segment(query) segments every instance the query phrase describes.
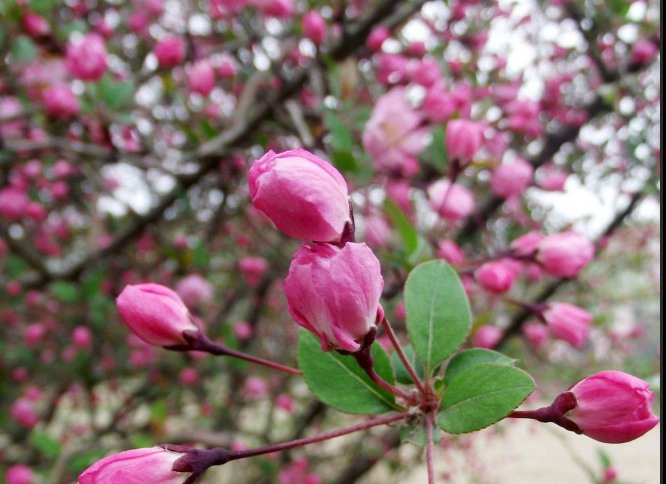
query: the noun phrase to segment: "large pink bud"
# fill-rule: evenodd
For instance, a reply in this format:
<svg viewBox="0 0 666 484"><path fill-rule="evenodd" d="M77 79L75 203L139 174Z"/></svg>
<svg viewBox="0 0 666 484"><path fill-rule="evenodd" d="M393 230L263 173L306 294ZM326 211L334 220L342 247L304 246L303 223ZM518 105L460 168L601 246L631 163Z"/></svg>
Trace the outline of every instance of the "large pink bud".
<svg viewBox="0 0 666 484"><path fill-rule="evenodd" d="M340 173L329 163L302 149L297 149L278 154L270 151L252 165L248 174L249 189L254 206L268 216L280 231L293 237L321 242L333 242L339 240L350 218L350 212L346 182Z"/></svg>
<svg viewBox="0 0 666 484"><path fill-rule="evenodd" d="M571 231L559 233L547 236L540 241L537 246L536 259L548 274L558 277L574 277L587 265L594 259L594 245L588 240L576 233Z"/></svg>
<svg viewBox="0 0 666 484"><path fill-rule="evenodd" d="M187 78L187 83L190 90L203 96L209 95L215 87L216 79L215 71L211 64L207 59L198 61L189 67L186 74Z"/></svg>
<svg viewBox="0 0 666 484"><path fill-rule="evenodd" d="M310 40L316 45L319 45L323 43L326 37L327 26L326 21L319 12L313 10L304 14L302 21L302 28L304 36Z"/></svg>
<svg viewBox="0 0 666 484"><path fill-rule="evenodd" d="M491 177L490 186L493 193L502 198L509 198L521 195L530 184L532 180L534 171L533 167L526 161L519 158L513 162L500 165L493 172Z"/></svg>
<svg viewBox="0 0 666 484"><path fill-rule="evenodd" d="M589 326L594 317L590 313L576 306L565 303L549 303L547 308L542 313L553 337L563 340L577 348L583 346L587 340L589 333Z"/></svg>
<svg viewBox="0 0 666 484"><path fill-rule="evenodd" d="M456 160L463 163L469 163L481 146L483 142L483 126L473 121L462 119L456 119L448 122L446 129L445 142L448 158L452 160Z"/></svg>
<svg viewBox="0 0 666 484"><path fill-rule="evenodd" d="M430 186L428 190L429 201L431 208L439 214L439 216L447 220L456 221L466 217L474 210L474 201L472 193L462 185L456 184L452 185L448 179L441 179Z"/></svg>
<svg viewBox="0 0 666 484"><path fill-rule="evenodd" d="M176 472L172 470L173 463L184 455L158 447L129 450L108 456L95 463L87 469L79 476L77 484L145 484L149 483L170 484L183 484L191 473Z"/></svg>
<svg viewBox="0 0 666 484"><path fill-rule="evenodd" d="M379 303L383 287L383 280L379 261L365 244L348 243L341 249L329 244L305 244L294 255L285 284L285 289L289 311L296 323L310 331L321 339L323 349L335 348L353 352L359 350L361 341L383 316L383 310Z"/></svg>
<svg viewBox="0 0 666 484"><path fill-rule="evenodd" d="M74 77L87 81L95 81L100 79L107 70L107 50L103 38L99 35L95 33L90 33L70 41L67 46L66 55L66 66L70 74Z"/></svg>
<svg viewBox="0 0 666 484"><path fill-rule="evenodd" d="M649 383L633 376L619 371L602 371L579 381L568 390L575 398L575 407L564 414L566 418L574 422L584 434L598 441L608 443L622 443L631 441L643 435L658 424L659 418L652 413L653 392L649 390Z"/></svg>
<svg viewBox="0 0 666 484"><path fill-rule="evenodd" d="M516 278L516 273L510 265L502 261L492 261L482 264L474 273L474 278L483 288L490 292L497 294L501 294L510 290L513 285Z"/></svg>
<svg viewBox="0 0 666 484"><path fill-rule="evenodd" d="M159 66L165 68L170 68L179 65L185 59L185 45L182 39L177 36L169 36L159 41L155 46L153 51L157 59Z"/></svg>
<svg viewBox="0 0 666 484"><path fill-rule="evenodd" d="M162 285L150 283L126 286L117 298L116 303L121 316L126 324L135 334L148 343L158 346L173 346L187 343L183 335L184 331L197 331L198 329L193 323L188 309L176 292Z"/></svg>
<svg viewBox="0 0 666 484"><path fill-rule="evenodd" d="M56 84L46 88L42 93L42 103L47 113L52 116L58 118L67 118L75 116L80 111L80 104L77 97L68 85L64 84Z"/></svg>

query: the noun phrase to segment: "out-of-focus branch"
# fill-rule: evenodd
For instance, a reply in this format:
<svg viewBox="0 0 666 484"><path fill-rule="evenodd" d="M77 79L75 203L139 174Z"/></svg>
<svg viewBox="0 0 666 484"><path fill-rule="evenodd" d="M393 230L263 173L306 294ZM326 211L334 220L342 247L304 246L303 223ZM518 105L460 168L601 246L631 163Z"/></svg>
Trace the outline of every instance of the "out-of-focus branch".
<svg viewBox="0 0 666 484"><path fill-rule="evenodd" d="M612 234L636 208L643 199L645 195L641 190L632 195L629 204L621 211L617 214L596 241L597 248L600 247L599 242ZM512 337L519 333L523 325L533 313L529 309L521 308L516 313L511 320L509 326L505 329L501 338L495 347L501 347ZM560 287L573 280L568 278L560 278L551 282L539 292L532 302L532 304L540 304L548 301L557 291Z"/></svg>

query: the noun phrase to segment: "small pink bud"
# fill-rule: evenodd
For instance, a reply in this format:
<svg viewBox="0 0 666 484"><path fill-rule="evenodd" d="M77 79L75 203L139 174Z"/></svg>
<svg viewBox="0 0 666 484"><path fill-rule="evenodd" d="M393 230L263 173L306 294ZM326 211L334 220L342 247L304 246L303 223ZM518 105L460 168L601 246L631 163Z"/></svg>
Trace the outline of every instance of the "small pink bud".
<svg viewBox="0 0 666 484"><path fill-rule="evenodd" d="M148 343L157 346L167 346L178 345L187 343L183 335L184 331L198 331L192 320L187 308L177 293L166 287L158 284L146 283L148 284L127 285L115 301L122 318L127 325L135 334Z"/></svg>
<svg viewBox="0 0 666 484"><path fill-rule="evenodd" d="M253 329L250 324L244 321L240 321L235 323L233 327L234 333L237 338L241 340L247 340L251 337L253 333Z"/></svg>
<svg viewBox="0 0 666 484"><path fill-rule="evenodd" d="M609 483L615 481L617 478L618 474L617 470L613 467L608 467L603 471L602 482L605 483Z"/></svg>
<svg viewBox="0 0 666 484"><path fill-rule="evenodd" d="M534 255L538 247L538 245L544 237L542 234L535 232L530 232L523 235L514 240L510 245L511 253L520 257L530 257Z"/></svg>
<svg viewBox="0 0 666 484"><path fill-rule="evenodd" d="M438 242L437 250L436 254L438 258L442 259L455 266L459 266L464 262L465 258L464 252L462 250L456 243L447 239L443 239Z"/></svg>
<svg viewBox="0 0 666 484"><path fill-rule="evenodd" d="M391 233L391 229L387 221L381 216L374 215L366 218L364 222L364 238L366 243L373 248L378 248L385 247L389 241Z"/></svg>
<svg viewBox="0 0 666 484"><path fill-rule="evenodd" d="M472 345L476 347L489 349L494 348L501 338L503 333L499 328L491 325L483 325L476 330L472 338Z"/></svg>
<svg viewBox="0 0 666 484"><path fill-rule="evenodd" d="M350 213L347 186L341 174L329 163L302 149L297 149L278 154L270 151L252 165L248 174L250 192L254 206L266 214L280 231L293 237L321 242L329 242L338 241L342 235L346 225L350 220Z"/></svg>
<svg viewBox="0 0 666 484"><path fill-rule="evenodd" d="M541 348L546 341L548 337L548 331L547 327L542 324L538 323L529 323L523 326L522 331L523 335L527 341L533 348L537 349Z"/></svg>
<svg viewBox="0 0 666 484"><path fill-rule="evenodd" d="M276 406L281 409L287 412L287 413L291 413L294 409L294 402L292 397L286 394L279 394L276 399Z"/></svg>
<svg viewBox="0 0 666 484"><path fill-rule="evenodd" d="M181 458L184 454L169 451L160 447L135 449L108 456L95 463L87 469L79 476L77 484L134 484L149 483L172 484L183 484L189 477L190 473L176 472L172 470L175 461Z"/></svg>
<svg viewBox="0 0 666 484"><path fill-rule="evenodd" d="M574 277L586 266L594 259L594 246L591 242L574 232L569 231L547 236L538 243L536 255L536 259L542 266L547 273L556 277Z"/></svg>
<svg viewBox="0 0 666 484"><path fill-rule="evenodd" d="M252 376L247 379L243 388L243 392L245 396L254 399L260 398L266 395L268 391L268 386L265 380L259 377Z"/></svg>
<svg viewBox="0 0 666 484"><path fill-rule="evenodd" d="M104 40L99 34L93 33L88 34L70 41L67 46L65 64L70 74L74 77L87 81L96 81L100 79L107 70L107 52Z"/></svg>
<svg viewBox="0 0 666 484"><path fill-rule="evenodd" d="M189 386L194 385L198 381L199 377L197 370L193 368L183 368L179 374L179 381L184 385Z"/></svg>
<svg viewBox="0 0 666 484"><path fill-rule="evenodd" d="M510 290L515 282L516 274L512 267L500 260L485 263L478 268L474 273L474 277L478 284L488 291L497 294L501 294Z"/></svg>
<svg viewBox="0 0 666 484"><path fill-rule="evenodd" d="M439 65L433 58L425 58L411 67L410 72L410 76L413 82L427 88L437 85L442 79L442 73Z"/></svg>
<svg viewBox="0 0 666 484"><path fill-rule="evenodd" d="M185 45L181 37L175 36L170 36L160 40L155 46L153 51L157 59L159 66L163 68L171 68L181 64L185 57Z"/></svg>
<svg viewBox="0 0 666 484"><path fill-rule="evenodd" d="M341 249L328 244L303 245L294 256L284 285L290 314L297 323L320 338L324 351L332 347L354 352L358 350L363 339L383 317L383 310L379 304L383 286L380 263L372 252L365 244L348 243Z"/></svg>
<svg viewBox="0 0 666 484"><path fill-rule="evenodd" d="M34 484L35 480L34 474L30 468L24 465L14 465L7 468L4 478L6 484Z"/></svg>
<svg viewBox="0 0 666 484"><path fill-rule="evenodd" d="M57 84L47 87L42 93L42 103L47 113L52 116L58 118L69 118L75 116L80 111L80 105L78 99L69 86L64 84Z"/></svg>
<svg viewBox="0 0 666 484"><path fill-rule="evenodd" d="M450 120L446 127L445 142L448 158L452 160L457 160L464 163L470 162L481 146L483 139L483 126L478 123L468 120L462 119Z"/></svg>
<svg viewBox="0 0 666 484"><path fill-rule="evenodd" d="M600 442L611 443L622 443L635 440L657 425L659 418L652 413L653 392L649 390L649 383L633 376L619 371L602 371L580 381L567 390L575 397L576 405L573 409L566 412L564 416L575 423L585 435Z"/></svg>
<svg viewBox="0 0 666 484"><path fill-rule="evenodd" d="M10 408L10 416L22 426L28 429L32 428L39 422L39 415L36 410L33 402L26 398L22 397L14 401Z"/></svg>
<svg viewBox="0 0 666 484"><path fill-rule="evenodd" d="M83 349L90 347L92 343L92 334L89 328L83 326L79 326L74 329L72 336L72 343L76 348Z"/></svg>
<svg viewBox="0 0 666 484"><path fill-rule="evenodd" d="M430 186L428 190L429 202L432 209L438 213L440 217L450 221L456 221L466 217L471 214L474 209L474 201L472 193L462 185L456 184L451 185L449 179L441 179Z"/></svg>
<svg viewBox="0 0 666 484"><path fill-rule="evenodd" d="M631 63L639 65L646 64L652 61L656 56L659 51L659 47L655 43L648 39L641 39L632 46L631 55Z"/></svg>
<svg viewBox="0 0 666 484"><path fill-rule="evenodd" d="M532 166L526 161L520 158L511 163L502 164L494 170L491 177L490 186L493 193L502 198L511 198L521 195L530 184L532 180L534 171Z"/></svg>
<svg viewBox="0 0 666 484"><path fill-rule="evenodd" d="M186 74L188 87L192 92L197 93L203 96L208 96L214 89L216 80L215 71L211 64L208 60L199 60L188 68Z"/></svg>
<svg viewBox="0 0 666 484"><path fill-rule="evenodd" d="M239 268L244 278L246 283L249 287L256 288L260 284L263 277L269 269L268 262L262 257L247 256L249 257L243 257L239 262Z"/></svg>
<svg viewBox="0 0 666 484"><path fill-rule="evenodd" d="M587 340L589 333L589 326L594 317L590 313L576 306L565 303L556 303L549 303L547 308L542 313L543 317L548 325L552 335L556 338L566 341L576 348L583 346Z"/></svg>
<svg viewBox="0 0 666 484"><path fill-rule="evenodd" d="M263 15L282 19L291 17L295 11L295 6L293 0L255 0L255 5Z"/></svg>
<svg viewBox="0 0 666 484"><path fill-rule="evenodd" d="M192 274L187 276L178 282L175 287L175 290L187 307L194 310L200 303L211 300L213 296L213 288L210 283L199 274Z"/></svg>
<svg viewBox="0 0 666 484"><path fill-rule="evenodd" d="M366 41L366 46L369 51L375 52L380 50L384 41L388 39L391 34L389 29L385 27L381 26L373 29L369 35Z"/></svg>
<svg viewBox="0 0 666 484"><path fill-rule="evenodd" d="M421 109L423 113L428 119L434 123L442 123L449 119L457 109L457 105L455 100L445 89L442 85L437 84L429 88L426 92Z"/></svg>
<svg viewBox="0 0 666 484"><path fill-rule="evenodd" d="M313 10L308 12L303 16L302 23L302 28L304 36L310 40L316 45L319 45L323 43L326 37L327 26L326 21L319 12Z"/></svg>
<svg viewBox="0 0 666 484"><path fill-rule="evenodd" d="M21 189L9 186L0 190L0 217L8 221L13 222L20 220L24 215L27 207L30 201L25 191Z"/></svg>
<svg viewBox="0 0 666 484"><path fill-rule="evenodd" d="M47 20L43 17L32 12L28 12L22 17L21 22L22 26L26 34L30 37L36 39L49 35L51 30Z"/></svg>

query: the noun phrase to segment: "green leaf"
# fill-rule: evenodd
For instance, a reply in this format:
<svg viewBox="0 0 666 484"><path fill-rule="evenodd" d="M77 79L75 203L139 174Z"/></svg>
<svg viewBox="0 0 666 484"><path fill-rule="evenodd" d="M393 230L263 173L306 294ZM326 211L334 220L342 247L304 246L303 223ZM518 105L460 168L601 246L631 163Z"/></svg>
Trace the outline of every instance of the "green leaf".
<svg viewBox="0 0 666 484"><path fill-rule="evenodd" d="M79 286L74 283L63 281L58 281L51 284L49 288L55 297L62 302L67 303L73 303L78 301L80 296L80 291Z"/></svg>
<svg viewBox="0 0 666 484"><path fill-rule="evenodd" d="M335 151L341 151L350 152L354 146L354 138L351 132L339 116L333 111L329 110L325 112L324 121L331 135L331 143Z"/></svg>
<svg viewBox="0 0 666 484"><path fill-rule="evenodd" d="M35 45L31 39L24 35L17 35L12 43L11 54L14 61L25 62L35 59L37 55L37 50Z"/></svg>
<svg viewBox="0 0 666 484"><path fill-rule="evenodd" d="M333 163L340 171L345 172L350 172L355 173L358 169L358 163L356 157L349 151L333 151L331 158Z"/></svg>
<svg viewBox="0 0 666 484"><path fill-rule="evenodd" d="M508 366L513 366L515 360L501 353L487 349L476 348L462 351L452 358L447 366L444 377L444 382L446 386L450 385L462 372L471 367L480 364L489 363Z"/></svg>
<svg viewBox="0 0 666 484"><path fill-rule="evenodd" d="M86 450L70 459L67 463L66 468L71 472L78 475L84 470L98 460L106 456L107 450L96 448ZM138 446L133 444L135 448L144 447L149 447L152 442L144 446Z"/></svg>
<svg viewBox="0 0 666 484"><path fill-rule="evenodd" d="M442 124L434 128L431 133L431 142L426 150L426 155L429 162L441 172L443 172L448 163L448 156L446 151L445 138L445 128Z"/></svg>
<svg viewBox="0 0 666 484"><path fill-rule="evenodd" d="M46 433L33 431L30 436L30 443L39 451L41 455L49 459L53 459L59 455L61 450L61 446L59 442L48 435Z"/></svg>
<svg viewBox="0 0 666 484"><path fill-rule="evenodd" d="M134 94L136 90L135 84L132 80L122 81L115 81L107 73L99 82L97 86L97 93L102 101L111 109L118 109L126 107L132 103Z"/></svg>
<svg viewBox="0 0 666 484"><path fill-rule="evenodd" d="M391 356L391 360L395 370L396 382L403 384L412 384L414 383L406 368L397 353L393 353ZM407 360L415 370L418 376L422 379L424 376L424 365L418 358L412 346L410 345L403 345L403 352Z"/></svg>
<svg viewBox="0 0 666 484"><path fill-rule="evenodd" d="M510 366L487 363L472 366L461 372L445 389L437 419L438 426L444 431L454 434L472 432L482 429L504 418L521 403L535 388L535 384L531 376L524 371Z"/></svg>
<svg viewBox="0 0 666 484"><path fill-rule="evenodd" d="M51 16L52 12L56 5L58 0L30 0L30 10L35 13L47 17L47 18Z"/></svg>
<svg viewBox="0 0 666 484"><path fill-rule="evenodd" d="M313 335L305 330L301 330L298 347L298 362L306 383L314 395L326 404L342 412L369 415L378 414L397 409L393 395L376 385L358 365L355 359L351 356L344 356L334 351L322 352L320 341ZM388 357L379 344L373 344L372 352L375 362L374 368L379 375L390 383L394 382L393 371Z"/></svg>
<svg viewBox="0 0 666 484"><path fill-rule="evenodd" d="M384 211L389 217L393 225L399 233L408 256L420 253L421 249L425 244L415 228L401 209L394 201L389 198L387 198L384 203Z"/></svg>
<svg viewBox="0 0 666 484"><path fill-rule="evenodd" d="M471 325L471 317L468 299L456 272L443 260L434 260L419 265L410 273L405 285L405 301L407 317L407 327L410 339L418 356L426 365L426 373L430 374L432 369L448 357L465 341Z"/></svg>

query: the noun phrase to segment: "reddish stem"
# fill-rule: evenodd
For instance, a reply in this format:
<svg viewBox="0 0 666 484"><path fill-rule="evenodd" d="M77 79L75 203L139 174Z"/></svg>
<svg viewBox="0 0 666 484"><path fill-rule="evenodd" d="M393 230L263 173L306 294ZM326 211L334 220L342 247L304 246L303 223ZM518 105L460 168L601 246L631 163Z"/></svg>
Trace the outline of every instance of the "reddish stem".
<svg viewBox="0 0 666 484"><path fill-rule="evenodd" d="M398 356L410 376L420 392L424 397L428 393L425 387L421 381L415 369L411 363L407 358L397 338L395 333L385 317L382 322L388 338L395 349Z"/></svg>
<svg viewBox="0 0 666 484"><path fill-rule="evenodd" d="M428 478L428 484L435 484L434 460L433 459L433 424L432 420L431 415L426 415L426 459Z"/></svg>

